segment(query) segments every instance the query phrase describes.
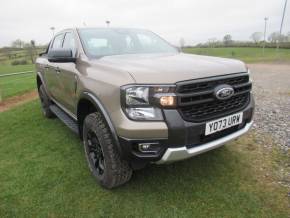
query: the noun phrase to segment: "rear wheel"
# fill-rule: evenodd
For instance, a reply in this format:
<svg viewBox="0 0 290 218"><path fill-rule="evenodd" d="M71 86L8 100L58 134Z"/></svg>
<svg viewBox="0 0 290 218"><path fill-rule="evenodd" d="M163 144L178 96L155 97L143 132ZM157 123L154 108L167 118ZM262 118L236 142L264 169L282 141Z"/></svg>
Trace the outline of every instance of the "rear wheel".
<svg viewBox="0 0 290 218"><path fill-rule="evenodd" d="M43 84L41 84L38 91L41 104L42 111L45 117L49 118L53 118L55 117L54 113L49 109L51 108L49 108L52 103L51 102L51 101L47 95L45 90Z"/></svg>
<svg viewBox="0 0 290 218"><path fill-rule="evenodd" d="M93 175L96 179L99 184L104 187L110 189L121 185L129 181L132 175L132 170L127 161L121 159L121 157L113 141L111 133L104 120L100 113L96 112L89 115L85 118L83 126L83 136L85 153L88 163L90 169Z"/></svg>

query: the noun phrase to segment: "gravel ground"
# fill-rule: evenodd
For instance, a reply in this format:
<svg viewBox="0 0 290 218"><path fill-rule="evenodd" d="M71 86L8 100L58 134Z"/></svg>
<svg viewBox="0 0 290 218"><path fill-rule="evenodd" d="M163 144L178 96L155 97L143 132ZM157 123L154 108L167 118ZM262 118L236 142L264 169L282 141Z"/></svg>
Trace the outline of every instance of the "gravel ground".
<svg viewBox="0 0 290 218"><path fill-rule="evenodd" d="M253 128L258 132L269 134L271 135L276 144L278 144L283 150L288 151L290 148L290 63L288 64L254 64L248 65L252 73L253 87L253 91L255 95L256 104L255 117L255 122Z"/></svg>
<svg viewBox="0 0 290 218"><path fill-rule="evenodd" d="M256 142L263 146L266 150L271 151L278 146L285 153L286 159L280 161L275 171L275 174L277 179L277 183L288 188L289 188L287 195L290 200L290 63L288 64L250 64L249 67L252 73L251 77L253 81L253 90L255 97L256 105L253 129L255 130L252 132L255 136ZM273 140L269 141L268 135Z"/></svg>

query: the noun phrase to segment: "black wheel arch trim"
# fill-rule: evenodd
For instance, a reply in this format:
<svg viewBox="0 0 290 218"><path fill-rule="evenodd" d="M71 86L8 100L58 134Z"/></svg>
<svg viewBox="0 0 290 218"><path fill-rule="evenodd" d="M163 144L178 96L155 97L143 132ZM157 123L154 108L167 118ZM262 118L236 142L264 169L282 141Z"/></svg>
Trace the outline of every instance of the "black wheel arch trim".
<svg viewBox="0 0 290 218"><path fill-rule="evenodd" d="M47 89L47 87L45 83L45 81L41 73L42 72L38 72L37 71L36 78L39 77L41 81L41 85L42 83L47 94L48 93L49 93ZM37 85L38 87L38 84Z"/></svg>
<svg viewBox="0 0 290 218"><path fill-rule="evenodd" d="M120 144L118 136L114 125L112 122L108 112L107 111L101 102L98 97L97 97L93 94L87 91L84 91L80 96L79 101L83 99L89 100L103 116L109 128L113 138L114 142L117 147L117 148L120 153L122 157L123 155L123 150ZM77 113L78 115L78 110Z"/></svg>
<svg viewBox="0 0 290 218"><path fill-rule="evenodd" d="M36 74L36 81L38 77L40 78L41 82L42 85L43 83L44 88L46 92L46 93L51 100L53 100L53 96L51 96L51 94L48 89L47 84L46 86L45 80L41 72L38 71ZM39 85L37 84L36 84L37 86Z"/></svg>

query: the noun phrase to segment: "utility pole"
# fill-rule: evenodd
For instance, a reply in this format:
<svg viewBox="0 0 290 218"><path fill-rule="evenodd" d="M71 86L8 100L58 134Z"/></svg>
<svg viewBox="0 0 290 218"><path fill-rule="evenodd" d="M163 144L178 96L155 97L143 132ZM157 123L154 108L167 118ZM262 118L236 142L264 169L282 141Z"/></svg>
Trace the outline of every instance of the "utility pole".
<svg viewBox="0 0 290 218"><path fill-rule="evenodd" d="M279 49L279 41L281 40L282 32L284 21L286 11L287 5L288 0L285 0L285 2L283 12L281 23L279 35L279 37L277 45L277 52Z"/></svg>
<svg viewBox="0 0 290 218"><path fill-rule="evenodd" d="M267 17L264 18L265 23L264 32L264 37L263 50L263 56L265 51L266 38L267 24L267 22L269 18Z"/></svg>

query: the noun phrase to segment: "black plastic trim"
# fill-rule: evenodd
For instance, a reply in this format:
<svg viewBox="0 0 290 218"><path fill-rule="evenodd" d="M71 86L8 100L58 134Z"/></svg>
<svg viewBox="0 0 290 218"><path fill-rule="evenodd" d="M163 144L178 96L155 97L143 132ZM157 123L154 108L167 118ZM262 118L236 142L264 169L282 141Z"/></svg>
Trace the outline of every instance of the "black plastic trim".
<svg viewBox="0 0 290 218"><path fill-rule="evenodd" d="M114 126L108 113L103 105L99 99L94 95L89 92L85 91L80 97L80 101L82 99L86 99L90 101L97 109L102 115L106 121L112 135L114 142L117 147L117 148L120 153L122 157L123 155L123 150L119 142L118 136Z"/></svg>

